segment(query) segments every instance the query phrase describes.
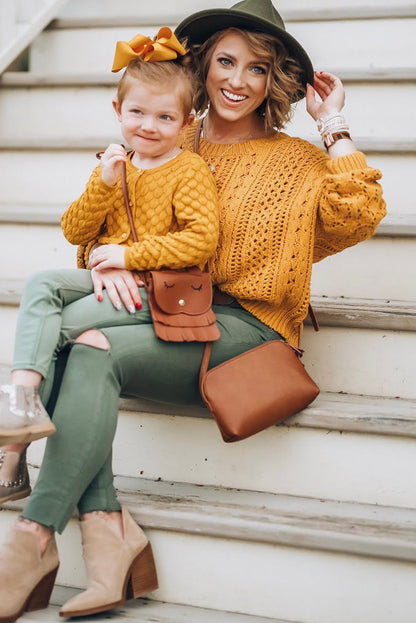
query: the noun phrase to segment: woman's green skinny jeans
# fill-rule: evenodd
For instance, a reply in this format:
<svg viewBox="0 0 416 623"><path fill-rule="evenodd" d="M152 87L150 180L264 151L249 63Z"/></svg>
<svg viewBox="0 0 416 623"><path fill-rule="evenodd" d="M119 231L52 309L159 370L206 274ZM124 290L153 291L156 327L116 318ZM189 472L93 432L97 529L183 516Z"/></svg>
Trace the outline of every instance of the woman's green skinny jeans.
<svg viewBox="0 0 416 623"><path fill-rule="evenodd" d="M71 345L62 376L59 372L67 354L58 352L57 374L53 362L41 391L44 404L51 397L49 410L54 402L53 419L58 431L47 440L44 457L37 482L22 516L62 532L77 507L80 514L97 510L112 511L121 510L113 484L112 461L112 444L117 425L119 396L151 399L165 403L202 405L198 387L198 377L204 346L200 343L167 343L155 337L147 302L145 289L141 291L143 307L133 315L115 310L105 294L103 303L98 302L92 293L66 305L62 312L62 323L67 327L100 328L110 342L110 348L105 350L78 343ZM282 338L242 308L214 306L221 337L213 346L210 366L216 365L266 341ZM110 326L120 322L121 314L125 314L130 325ZM60 340L62 344L72 341L74 336Z"/></svg>

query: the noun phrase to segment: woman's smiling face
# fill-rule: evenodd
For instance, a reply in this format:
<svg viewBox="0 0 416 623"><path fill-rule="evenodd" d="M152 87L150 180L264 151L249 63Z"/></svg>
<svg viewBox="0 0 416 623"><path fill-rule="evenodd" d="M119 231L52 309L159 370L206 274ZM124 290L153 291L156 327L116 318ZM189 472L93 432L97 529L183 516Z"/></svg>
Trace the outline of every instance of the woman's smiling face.
<svg viewBox="0 0 416 623"><path fill-rule="evenodd" d="M254 114L265 98L267 93L267 78L269 69L268 64L264 59L255 56L240 33L229 31L217 43L214 48L207 76L206 86L210 101L210 105L218 116L227 121L234 122Z"/></svg>

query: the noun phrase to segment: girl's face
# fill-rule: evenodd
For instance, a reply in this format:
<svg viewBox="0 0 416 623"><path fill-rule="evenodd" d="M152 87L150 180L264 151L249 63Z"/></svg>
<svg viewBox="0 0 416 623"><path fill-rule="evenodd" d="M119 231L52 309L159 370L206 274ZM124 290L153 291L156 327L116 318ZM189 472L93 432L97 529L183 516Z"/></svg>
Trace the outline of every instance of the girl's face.
<svg viewBox="0 0 416 623"><path fill-rule="evenodd" d="M265 60L254 55L241 34L233 32L228 32L218 41L214 48L207 76L206 86L210 101L210 105L219 117L230 122L234 122L254 114L255 110L261 105L267 95L267 78L269 69L268 64Z"/></svg>
<svg viewBox="0 0 416 623"><path fill-rule="evenodd" d="M117 101L112 102L121 126L121 131L125 140L140 157L148 159L156 159L160 157L168 157L175 152L178 137L183 128L188 124L189 120L184 118L183 105L176 89L171 84L165 88L161 88L159 84L154 86L137 80L133 80L120 106Z"/></svg>

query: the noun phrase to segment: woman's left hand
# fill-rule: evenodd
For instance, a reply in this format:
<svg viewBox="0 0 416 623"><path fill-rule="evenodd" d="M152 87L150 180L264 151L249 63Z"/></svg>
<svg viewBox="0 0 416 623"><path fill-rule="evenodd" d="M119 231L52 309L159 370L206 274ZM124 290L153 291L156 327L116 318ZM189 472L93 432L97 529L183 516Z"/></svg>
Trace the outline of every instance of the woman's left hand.
<svg viewBox="0 0 416 623"><path fill-rule="evenodd" d="M126 268L125 259L125 247L120 245L112 244L106 244L98 247L90 254L90 267L94 268L98 271L110 268L117 268L124 269Z"/></svg>
<svg viewBox="0 0 416 623"><path fill-rule="evenodd" d="M306 103L306 107L308 112L316 122L321 117L333 113L341 112L345 102L345 91L341 80L336 76L330 73L324 72L315 72L315 77L313 86L307 84ZM317 93L322 101L317 101L316 95Z"/></svg>

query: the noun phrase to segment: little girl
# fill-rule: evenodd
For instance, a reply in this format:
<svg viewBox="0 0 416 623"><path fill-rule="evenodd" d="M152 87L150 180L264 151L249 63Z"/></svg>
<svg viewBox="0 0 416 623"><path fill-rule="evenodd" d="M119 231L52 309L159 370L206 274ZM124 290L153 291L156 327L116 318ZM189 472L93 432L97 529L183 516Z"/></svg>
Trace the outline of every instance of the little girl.
<svg viewBox="0 0 416 623"><path fill-rule="evenodd" d="M190 151L183 151L177 147L180 134L193 119L194 81L182 58L186 52L169 28L161 28L155 41L138 34L130 43L118 42L112 71L127 67L118 85L117 96L113 106L121 126L122 137L133 150L128 154L122 145L110 144L102 155L100 164L94 169L82 196L72 203L62 218L63 233L70 243L86 247L89 267L95 271L117 268L140 271L164 268L183 268L194 265L203 266L214 252L218 241L218 214L216 186L211 173L202 158ZM0 446L9 445L0 450L0 502L23 497L30 492L22 445L53 433L55 429L37 393L43 377L53 378L50 369L57 353L87 329L141 322L140 301L123 306L119 300L113 306L108 296L96 291L95 295L100 303L95 317L84 311L92 308L88 300L94 293L90 270L45 270L27 279L22 297L16 333L15 350L10 385L0 386ZM126 177L138 241L134 243L125 208L120 176L126 166ZM84 298L86 305L79 304L79 324L70 327L66 323L65 306ZM42 396L45 403L49 388L42 387ZM92 250L92 241L98 239L99 246Z"/></svg>

